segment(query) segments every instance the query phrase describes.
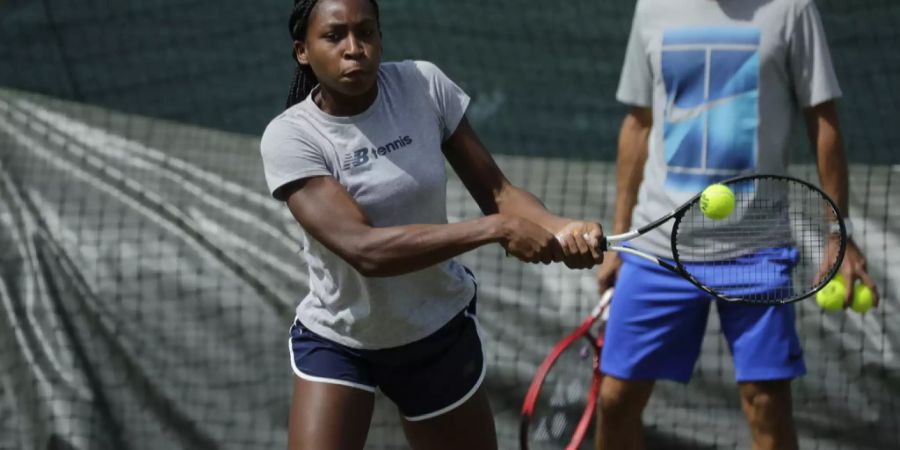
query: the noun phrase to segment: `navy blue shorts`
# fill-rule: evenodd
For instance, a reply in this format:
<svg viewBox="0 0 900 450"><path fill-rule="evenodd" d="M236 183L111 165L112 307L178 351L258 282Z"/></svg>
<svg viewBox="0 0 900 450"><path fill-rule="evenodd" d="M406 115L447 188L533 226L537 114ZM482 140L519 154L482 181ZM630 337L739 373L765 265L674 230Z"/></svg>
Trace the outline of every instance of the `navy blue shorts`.
<svg viewBox="0 0 900 450"><path fill-rule="evenodd" d="M436 332L422 339L402 346L375 350L364 350L347 347L315 334L296 319L290 331L290 345L293 369L296 375L306 380L348 386L372 392L377 388L393 401L407 420L416 421L436 417L461 405L477 391L485 376L485 362L475 314L475 298L467 307Z"/></svg>
<svg viewBox="0 0 900 450"><path fill-rule="evenodd" d="M619 378L633 380L668 379L685 383L689 381L700 352L711 304L716 303L722 331L733 357L737 382L789 379L801 376L806 372L802 351L795 327L795 313L793 304L768 306L753 305L716 301L689 282L656 264L635 256L622 254L623 263L612 299L601 359L601 371ZM784 276L754 287L762 292L791 284L790 271L797 261L798 255L796 249L781 248L768 250L742 258L747 265L776 266Z"/></svg>

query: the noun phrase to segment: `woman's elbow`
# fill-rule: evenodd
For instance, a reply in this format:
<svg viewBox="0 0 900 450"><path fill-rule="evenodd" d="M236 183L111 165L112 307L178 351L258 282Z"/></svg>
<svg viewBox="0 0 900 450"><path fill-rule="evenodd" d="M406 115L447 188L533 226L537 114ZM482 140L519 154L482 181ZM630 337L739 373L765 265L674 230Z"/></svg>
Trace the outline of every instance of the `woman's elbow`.
<svg viewBox="0 0 900 450"><path fill-rule="evenodd" d="M387 277L399 275L403 273L403 271L399 270L395 267L385 264L380 264L376 262L366 262L364 263L358 263L353 266L361 275L372 278L383 277Z"/></svg>
<svg viewBox="0 0 900 450"><path fill-rule="evenodd" d="M351 264L356 271L365 277L376 277L383 276L383 268L375 262L367 261L356 261Z"/></svg>
<svg viewBox="0 0 900 450"><path fill-rule="evenodd" d="M348 250L343 257L347 263L351 265L357 272L366 277L382 277L391 275L389 272L389 265L378 255L376 250L360 245Z"/></svg>
<svg viewBox="0 0 900 450"><path fill-rule="evenodd" d="M362 234L354 239L349 239L341 243L341 248L335 252L359 273L366 277L387 277L399 275L409 272L409 267L403 256L398 249L392 247L387 240Z"/></svg>

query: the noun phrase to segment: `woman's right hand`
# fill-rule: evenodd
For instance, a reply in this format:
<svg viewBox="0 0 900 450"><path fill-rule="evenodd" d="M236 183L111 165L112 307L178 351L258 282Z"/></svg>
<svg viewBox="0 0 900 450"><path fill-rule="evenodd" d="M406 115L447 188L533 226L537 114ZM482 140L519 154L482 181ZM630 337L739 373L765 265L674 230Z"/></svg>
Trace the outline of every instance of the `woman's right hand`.
<svg viewBox="0 0 900 450"><path fill-rule="evenodd" d="M535 263L541 262L545 264L562 261L564 257L563 249L554 235L533 222L519 217L500 215L502 219L501 230L501 243L508 255L516 257L524 262Z"/></svg>
<svg viewBox="0 0 900 450"><path fill-rule="evenodd" d="M608 289L614 286L617 280L622 263L621 258L617 252L610 252L605 258L603 263L597 273L597 277L598 293L601 295Z"/></svg>

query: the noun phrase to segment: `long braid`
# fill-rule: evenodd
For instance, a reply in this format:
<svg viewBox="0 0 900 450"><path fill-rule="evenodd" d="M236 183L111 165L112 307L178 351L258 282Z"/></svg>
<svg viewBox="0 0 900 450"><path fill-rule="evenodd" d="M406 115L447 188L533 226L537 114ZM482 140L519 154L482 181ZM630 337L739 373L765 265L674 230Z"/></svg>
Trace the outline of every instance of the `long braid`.
<svg viewBox="0 0 900 450"><path fill-rule="evenodd" d="M288 108L304 100L318 82L316 77L309 65L303 65L298 62L292 47L292 58L297 65L293 79L286 102L285 108ZM294 0L294 6L289 21L289 32L294 41L305 40L308 27L308 20L311 12L318 0Z"/></svg>
<svg viewBox="0 0 900 450"><path fill-rule="evenodd" d="M292 59L297 62L297 66L292 83L290 87L285 107L288 108L304 100L318 83L318 79L309 65L303 65L296 61L296 55L292 49ZM294 0L294 5L289 22L289 31L291 36L294 41L305 41L308 28L309 17L318 0ZM375 9L376 19L380 21L378 6L375 0L370 0Z"/></svg>

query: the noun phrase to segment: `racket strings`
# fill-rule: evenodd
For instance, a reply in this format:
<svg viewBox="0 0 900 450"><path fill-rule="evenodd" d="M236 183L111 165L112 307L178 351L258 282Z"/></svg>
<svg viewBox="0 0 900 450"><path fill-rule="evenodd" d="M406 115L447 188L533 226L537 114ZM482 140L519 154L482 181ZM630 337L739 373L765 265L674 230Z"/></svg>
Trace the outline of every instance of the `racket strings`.
<svg viewBox="0 0 900 450"><path fill-rule="evenodd" d="M562 352L544 380L529 423L527 435L530 450L566 449L584 413L594 374L597 349L586 339L582 338L575 341Z"/></svg>
<svg viewBox="0 0 900 450"><path fill-rule="evenodd" d="M674 247L677 257L689 274L699 282L722 296L762 303L779 303L800 297L818 288L822 273L836 263L836 253L829 251L830 225L835 222L837 213L830 202L818 191L800 182L778 177L764 177L740 181L729 185L735 197L735 207L730 216L721 220L709 219L700 209L699 202L695 202L685 213L673 234Z"/></svg>

